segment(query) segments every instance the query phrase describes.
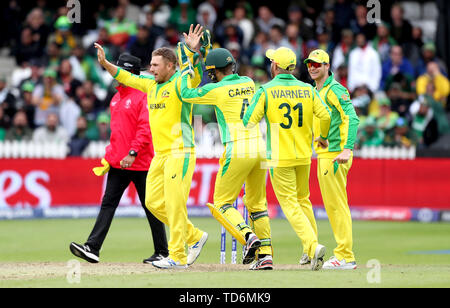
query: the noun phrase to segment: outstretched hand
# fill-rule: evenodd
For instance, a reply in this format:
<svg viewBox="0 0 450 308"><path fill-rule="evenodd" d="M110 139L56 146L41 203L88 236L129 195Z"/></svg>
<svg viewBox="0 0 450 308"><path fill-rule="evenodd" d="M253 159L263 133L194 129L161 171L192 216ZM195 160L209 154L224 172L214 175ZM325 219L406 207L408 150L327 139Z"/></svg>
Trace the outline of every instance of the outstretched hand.
<svg viewBox="0 0 450 308"><path fill-rule="evenodd" d="M97 50L97 55L98 61L103 67L106 61L105 52L101 45L97 44L99 43L94 43L94 46Z"/></svg>
<svg viewBox="0 0 450 308"><path fill-rule="evenodd" d="M198 23L194 29L193 24L191 24L188 34L184 33L183 34L185 41L186 45L192 50L197 51L199 51L201 46L200 42L201 38L203 35L203 27L200 25Z"/></svg>

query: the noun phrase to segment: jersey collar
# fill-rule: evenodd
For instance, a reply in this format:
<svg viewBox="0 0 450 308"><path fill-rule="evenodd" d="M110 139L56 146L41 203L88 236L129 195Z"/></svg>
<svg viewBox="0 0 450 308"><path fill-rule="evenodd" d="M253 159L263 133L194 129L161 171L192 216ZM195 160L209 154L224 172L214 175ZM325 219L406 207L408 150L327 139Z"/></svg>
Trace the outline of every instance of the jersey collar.
<svg viewBox="0 0 450 308"><path fill-rule="evenodd" d="M324 84L324 87L328 86L334 79L334 74L332 71L329 77L328 77Z"/></svg>
<svg viewBox="0 0 450 308"><path fill-rule="evenodd" d="M297 79L291 74L279 74L273 79L281 79L288 80L292 80Z"/></svg>
<svg viewBox="0 0 450 308"><path fill-rule="evenodd" d="M330 71L330 75L326 80L322 88L322 89L331 84L334 79L334 73ZM316 89L317 85L316 82L314 82L314 86Z"/></svg>
<svg viewBox="0 0 450 308"><path fill-rule="evenodd" d="M226 76L220 81L224 81L233 80L239 79L239 75L237 74L231 74Z"/></svg>

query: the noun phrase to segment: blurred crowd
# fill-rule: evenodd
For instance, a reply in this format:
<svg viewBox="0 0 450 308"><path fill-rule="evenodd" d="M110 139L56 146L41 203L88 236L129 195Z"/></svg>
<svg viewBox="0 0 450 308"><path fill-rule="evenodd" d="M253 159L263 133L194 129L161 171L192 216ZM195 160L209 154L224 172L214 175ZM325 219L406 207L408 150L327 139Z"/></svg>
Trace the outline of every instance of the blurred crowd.
<svg viewBox="0 0 450 308"><path fill-rule="evenodd" d="M139 1L120 0L97 4L93 1L94 9L84 10L81 23L71 23L67 16L69 9L64 5L54 8L44 0L38 0L35 7L25 11L14 0L10 0L3 13L3 21L8 27L1 36L0 47L6 47L15 59L16 66L11 76L0 76L0 140L51 140L69 143L72 155L80 155L91 141L109 139L109 102L115 91L116 82L97 63L94 41L104 46L108 60L115 63L120 53L127 52L140 58L144 65L149 65L152 50L164 46L175 47L191 24L199 23L211 31L214 47L228 48L235 57L239 74L251 77L258 86L270 80L269 61L265 56L266 49L285 46L294 50L298 56L298 66L294 74L301 80L312 83L303 61L313 49L322 48L331 55L334 77L350 90L353 102L361 121L357 146L371 145L427 147L441 136L450 132L448 121L450 84L448 78L448 67L436 55L436 46L432 40L424 40L423 30L406 20L401 4L391 5L389 15L380 23L368 23L366 4L344 0L293 0L284 9L271 9L276 3L268 5L254 1L236 1L231 5L222 0L207 0L201 1L179 0L171 1L159 0ZM194 105L194 114L201 115L204 125L216 121L213 107ZM209 82L205 73L203 84Z"/></svg>

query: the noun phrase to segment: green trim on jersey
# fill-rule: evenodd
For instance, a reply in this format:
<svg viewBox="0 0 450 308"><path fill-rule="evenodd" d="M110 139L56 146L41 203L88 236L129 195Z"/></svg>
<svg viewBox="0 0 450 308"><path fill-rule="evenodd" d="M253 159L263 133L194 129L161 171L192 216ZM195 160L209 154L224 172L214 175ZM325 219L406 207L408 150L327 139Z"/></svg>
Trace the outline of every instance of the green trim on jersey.
<svg viewBox="0 0 450 308"><path fill-rule="evenodd" d="M247 111L246 111L243 119L243 123L246 128L253 112L262 93L265 92L263 88L261 86L256 93L253 99L254 103L248 107ZM266 96L266 104L267 102L267 94Z"/></svg>
<svg viewBox="0 0 450 308"><path fill-rule="evenodd" d="M119 75L121 68L119 67L118 66L116 74L113 76L114 79Z"/></svg>
<svg viewBox="0 0 450 308"><path fill-rule="evenodd" d="M226 149L225 158L226 158L224 166L223 165L221 176L223 177L228 169L231 161L233 145L233 142L231 141L226 144Z"/></svg>
<svg viewBox="0 0 450 308"><path fill-rule="evenodd" d="M218 106L214 106L215 111L220 133L222 139L222 143L225 144L224 139L225 141L230 139L230 131L227 124L225 120L225 116L224 115Z"/></svg>
<svg viewBox="0 0 450 308"><path fill-rule="evenodd" d="M193 107L191 103L184 102L181 97L179 91L176 81L175 87L176 93L178 97L182 104L181 113L180 126L181 124L182 138L184 147L186 147L190 148L195 147L195 145L193 141L193 129L191 123L191 119L192 109Z"/></svg>
<svg viewBox="0 0 450 308"><path fill-rule="evenodd" d="M357 129L359 124L359 120L354 109L350 99L350 95L347 89L336 80L335 80L333 73L328 77L320 91L327 87L324 97L325 97L325 101L331 111L331 123L328 137L329 145L328 152L340 152L344 149L353 149L357 134ZM333 104L329 102L329 98L328 96L330 91L335 95L337 100L345 115L349 117L348 131L346 132L347 140L345 144L341 146L342 141L341 136L342 115L339 111Z"/></svg>
<svg viewBox="0 0 450 308"><path fill-rule="evenodd" d="M333 165L334 170L334 174L336 174L338 170L339 166L339 164L336 160Z"/></svg>
<svg viewBox="0 0 450 308"><path fill-rule="evenodd" d="M185 159L184 157L183 167L182 178L183 180L187 172L189 167L190 153L185 153Z"/></svg>

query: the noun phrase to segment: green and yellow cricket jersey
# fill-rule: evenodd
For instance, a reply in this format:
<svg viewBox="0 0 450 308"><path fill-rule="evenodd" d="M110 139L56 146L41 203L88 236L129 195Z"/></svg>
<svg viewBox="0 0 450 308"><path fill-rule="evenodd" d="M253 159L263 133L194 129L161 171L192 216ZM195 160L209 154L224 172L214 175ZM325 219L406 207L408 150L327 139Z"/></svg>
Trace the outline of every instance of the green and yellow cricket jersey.
<svg viewBox="0 0 450 308"><path fill-rule="evenodd" d="M299 165L306 165L311 163L312 147L313 114L320 119L320 125L322 134L322 138L327 139L330 122L330 113L317 91L310 85L300 81L290 74L279 74L271 81L264 85L262 85L253 98L250 106L245 114L243 122L245 126L257 124L264 116L267 124L267 158L270 167L287 167Z"/></svg>
<svg viewBox="0 0 450 308"><path fill-rule="evenodd" d="M214 105L216 115L222 142L224 144L233 141L256 138L261 137L261 133L259 128L259 124L249 129L244 126L242 121L244 116L245 111L248 107L252 98L255 93L255 85L252 79L248 77L232 74L223 78L220 82L208 84L200 88L189 88L189 81L187 74L182 79L181 95L183 100L188 103L203 104Z"/></svg>
<svg viewBox="0 0 450 308"><path fill-rule="evenodd" d="M114 77L117 81L125 85L139 90L147 94L149 118L154 148L156 155L163 155L171 153L195 152L194 133L192 126L192 104L182 100L180 95L181 77L180 72L176 72L167 82L159 84L155 81L153 76L148 76L136 75L119 68L117 73ZM193 84L197 85L200 83L202 74L201 64L195 65L196 77L192 80Z"/></svg>
<svg viewBox="0 0 450 308"><path fill-rule="evenodd" d="M345 149L353 149L356 140L358 127L359 123L359 119L350 100L350 95L347 89L334 79L334 74L332 74L326 81L319 93L321 97L328 107L331 112L331 122L328 135L329 147L326 149L319 148L316 141L314 144L315 150L319 157L326 158L333 158ZM314 136L318 136L322 131L319 119L315 117L314 122Z"/></svg>

